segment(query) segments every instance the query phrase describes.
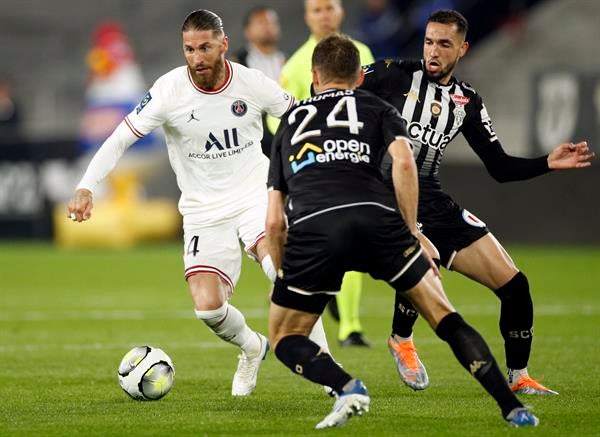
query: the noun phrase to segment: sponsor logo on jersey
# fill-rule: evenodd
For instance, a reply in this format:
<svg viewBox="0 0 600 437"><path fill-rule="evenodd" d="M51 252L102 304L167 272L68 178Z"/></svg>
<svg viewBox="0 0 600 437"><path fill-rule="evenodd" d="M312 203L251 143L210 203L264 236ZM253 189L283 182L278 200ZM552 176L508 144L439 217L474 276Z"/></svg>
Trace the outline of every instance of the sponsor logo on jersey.
<svg viewBox="0 0 600 437"><path fill-rule="evenodd" d="M454 103L458 106L463 106L469 103L470 99L469 97L461 95L455 94L450 94L450 96Z"/></svg>
<svg viewBox="0 0 600 437"><path fill-rule="evenodd" d="M441 113L442 110L442 106L441 102L437 101L432 101L430 107L430 109L432 116L438 118Z"/></svg>
<svg viewBox="0 0 600 437"><path fill-rule="evenodd" d="M193 112L191 112L187 121L188 124L191 121L195 121L199 122L200 121L199 119L195 117L194 112L194 110L191 111Z"/></svg>
<svg viewBox="0 0 600 437"><path fill-rule="evenodd" d="M361 67L365 75L374 72L374 69L372 64L368 65L364 65Z"/></svg>
<svg viewBox="0 0 600 437"><path fill-rule="evenodd" d="M151 101L152 97L150 91L148 91L136 108L136 114L139 114L146 105Z"/></svg>
<svg viewBox="0 0 600 437"><path fill-rule="evenodd" d="M292 172L295 174L307 166L311 165L316 163L316 154L319 154L323 152L323 149L318 146L311 143L305 143L297 155L290 155L289 160L291 164Z"/></svg>
<svg viewBox="0 0 600 437"><path fill-rule="evenodd" d="M369 144L352 139L352 140L339 139L337 140L329 139L324 142L322 148L312 143L305 143L296 155L290 155L289 159L292 171L295 174L308 166L320 163L328 163L336 161L348 161L354 164L365 163L371 163L370 148Z"/></svg>
<svg viewBox="0 0 600 437"><path fill-rule="evenodd" d="M232 103L231 108L231 112L236 116L240 117L244 116L247 112L248 108L247 104L242 100L237 100Z"/></svg>
<svg viewBox="0 0 600 437"><path fill-rule="evenodd" d="M418 97L418 91L411 89L406 93L402 95L408 99L416 100L419 104L420 102L420 101Z"/></svg>
<svg viewBox="0 0 600 437"><path fill-rule="evenodd" d="M237 128L223 130L223 134L222 136L209 132L207 140L205 144L205 150L199 152L191 152L188 154L188 158L204 160L227 158L241 153L246 149L255 143L251 140L244 144L239 143Z"/></svg>
<svg viewBox="0 0 600 437"><path fill-rule="evenodd" d="M450 141L451 137L437 131L428 124L428 125L424 127L418 122L413 122L408 125L408 132L411 139L416 140L434 149L443 151Z"/></svg>
<svg viewBox="0 0 600 437"><path fill-rule="evenodd" d="M386 58L385 60L384 58L384 61L386 68L390 68L389 67L394 61L394 60L390 58Z"/></svg>
<svg viewBox="0 0 600 437"><path fill-rule="evenodd" d="M465 222L470 225L476 227L482 228L486 226L486 224L475 216L475 215L471 213L467 210L463 208L462 215L462 216Z"/></svg>

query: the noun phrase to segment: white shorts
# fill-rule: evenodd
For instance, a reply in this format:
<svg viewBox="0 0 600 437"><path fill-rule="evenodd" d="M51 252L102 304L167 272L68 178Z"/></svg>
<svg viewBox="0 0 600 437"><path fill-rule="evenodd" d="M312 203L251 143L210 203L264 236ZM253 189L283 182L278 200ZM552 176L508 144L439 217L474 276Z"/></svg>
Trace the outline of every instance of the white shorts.
<svg viewBox="0 0 600 437"><path fill-rule="evenodd" d="M242 259L239 240L241 240L248 256L255 258L251 252L264 236L266 213L267 199L266 194L238 214L225 220L216 221L211 224L204 224L200 226L184 225L184 263L186 280L191 276L197 273L213 273L218 275L229 287L230 296L240 276Z"/></svg>

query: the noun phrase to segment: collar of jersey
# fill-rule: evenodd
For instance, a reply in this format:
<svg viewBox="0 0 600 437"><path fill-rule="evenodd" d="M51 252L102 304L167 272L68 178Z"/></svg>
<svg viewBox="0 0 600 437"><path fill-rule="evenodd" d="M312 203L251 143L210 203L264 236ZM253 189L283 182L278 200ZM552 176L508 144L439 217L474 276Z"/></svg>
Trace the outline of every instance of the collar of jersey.
<svg viewBox="0 0 600 437"><path fill-rule="evenodd" d="M198 91L204 94L216 94L221 92L225 90L232 81L233 73L233 69L229 60L225 59L226 73L226 77L224 83L218 88L214 90L206 90L200 87L194 82L189 69L187 69L189 79L193 87Z"/></svg>

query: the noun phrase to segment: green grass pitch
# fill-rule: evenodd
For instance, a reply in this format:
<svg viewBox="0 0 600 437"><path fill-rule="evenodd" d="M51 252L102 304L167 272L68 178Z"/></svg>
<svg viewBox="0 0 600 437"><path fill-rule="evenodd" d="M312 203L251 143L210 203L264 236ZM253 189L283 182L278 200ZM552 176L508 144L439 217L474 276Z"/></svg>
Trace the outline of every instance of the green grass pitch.
<svg viewBox="0 0 600 437"><path fill-rule="evenodd" d="M332 402L318 387L291 373L270 354L261 370L257 390L249 399L232 399L229 386L237 361L237 350L219 340L195 319L183 277L180 245L148 246L122 252L97 250L63 251L44 244L2 243L0 251L0 435L213 435L346 435L361 436L394 435L471 436L538 435L549 436L600 435L600 341L597 336L600 323L600 248L509 247L514 259L530 279L536 308L534 349L530 365L530 373L561 394L555 398L522 397L542 420L537 429L513 430L505 425L494 402L455 360L449 348L437 338L421 319L416 326L416 344L429 371L431 386L423 392L413 392L400 383L385 343L391 320L393 293L382 283L365 280L361 317L367 336L374 342L371 349L340 349L335 342L336 324L326 315L325 323L335 358L351 373L364 379L372 397L371 412L340 429L313 431L314 425L329 412ZM118 387L116 372L120 359L132 346L148 344L160 346L173 358L177 370L174 389L158 402L137 402L128 398ZM444 285L454 305L484 336L504 369L503 345L497 328L498 303L492 293L458 275L444 271ZM232 302L244 312L251 327L266 332L268 284L257 265L245 259L242 276Z"/></svg>

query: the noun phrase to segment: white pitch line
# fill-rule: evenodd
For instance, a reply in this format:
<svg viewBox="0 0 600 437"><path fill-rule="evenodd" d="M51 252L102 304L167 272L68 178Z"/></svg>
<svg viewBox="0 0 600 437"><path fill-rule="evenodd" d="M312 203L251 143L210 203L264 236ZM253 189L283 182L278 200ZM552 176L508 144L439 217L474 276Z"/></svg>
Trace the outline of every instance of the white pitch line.
<svg viewBox="0 0 600 437"><path fill-rule="evenodd" d="M67 320L121 320L125 321L134 320L193 320L195 317L192 311L179 311L113 310L97 310L89 311L83 310L69 311L0 311L0 322L56 321ZM534 306L534 316L564 316L568 315L589 316L595 316L600 315L600 306L589 304L543 304ZM457 305L457 311L465 315L499 315L499 304L472 305L467 303L466 305ZM246 317L254 319L266 319L268 315L268 310L266 306L262 308L246 309L242 311ZM365 309L361 311L363 317L374 317L382 315L378 309L377 313Z"/></svg>
<svg viewBox="0 0 600 437"><path fill-rule="evenodd" d="M34 344L16 344L0 345L0 353L21 352L36 352L41 350L68 351L95 350L119 350L126 351L143 343L136 344L123 342L124 343L93 343L71 344L50 344L46 343ZM233 348L231 344L223 341L197 341L199 342L177 343L173 343L169 342L168 347L169 350L178 349L185 349L189 350L196 349L212 349Z"/></svg>

